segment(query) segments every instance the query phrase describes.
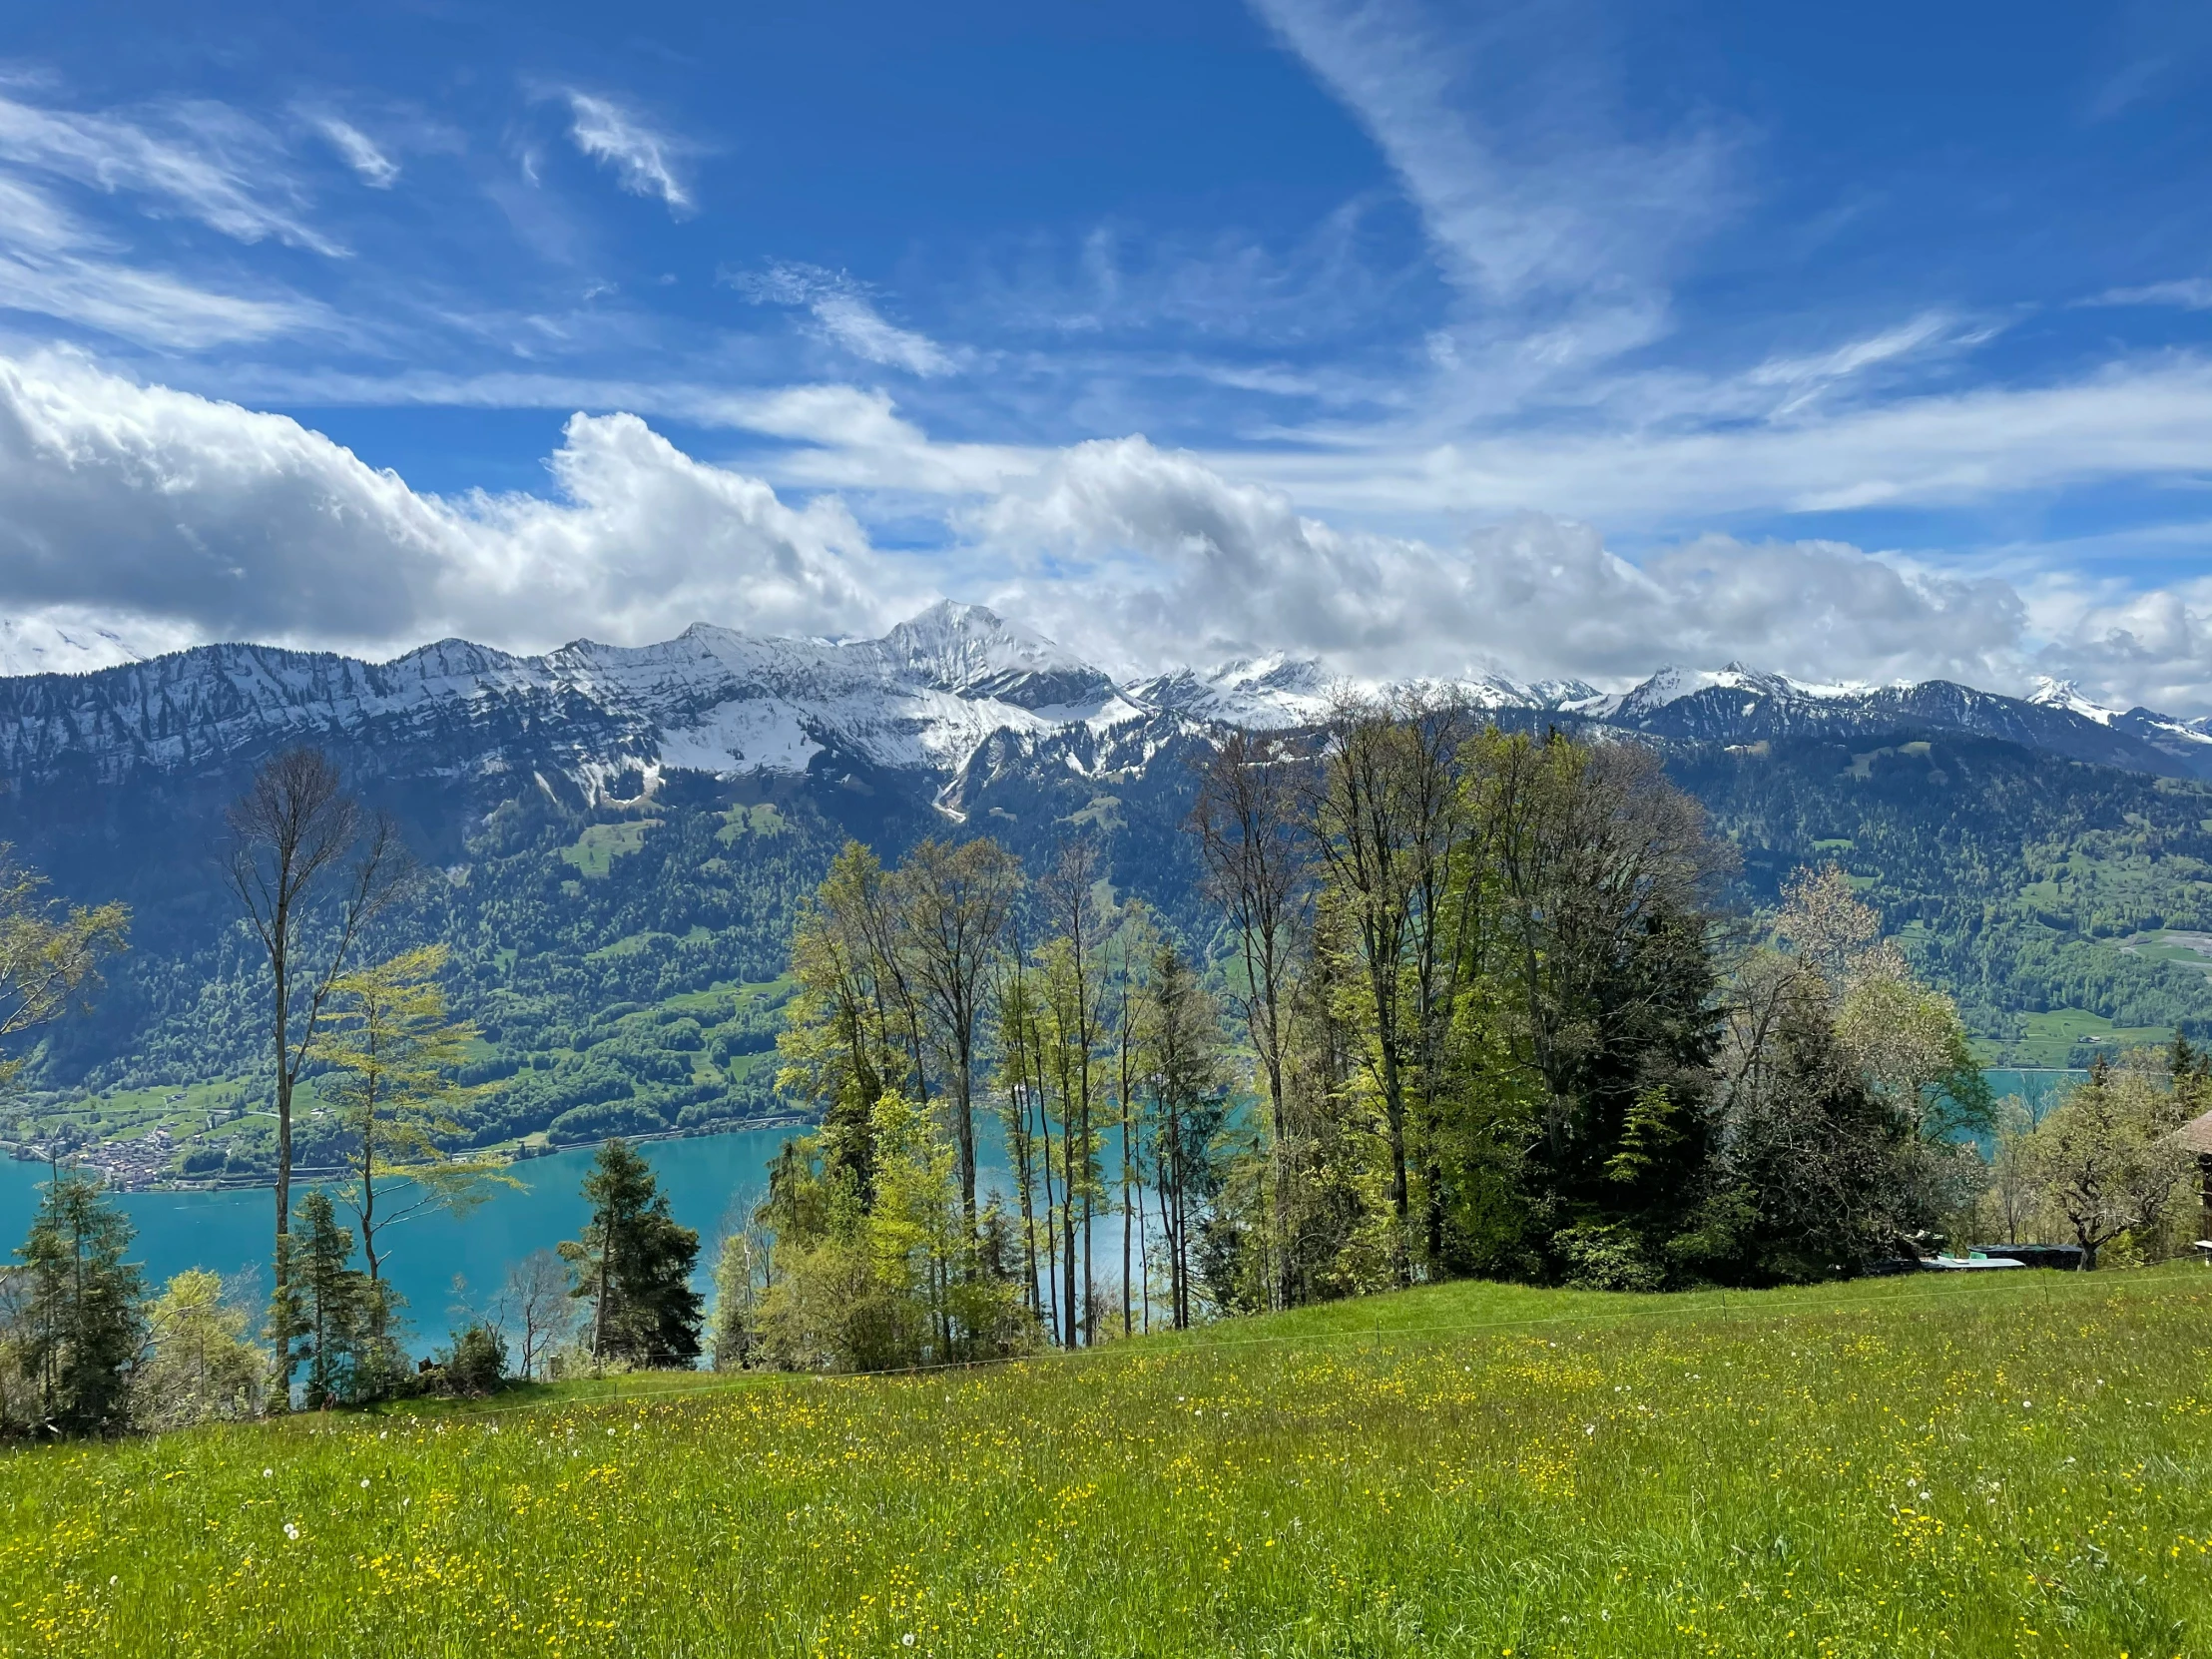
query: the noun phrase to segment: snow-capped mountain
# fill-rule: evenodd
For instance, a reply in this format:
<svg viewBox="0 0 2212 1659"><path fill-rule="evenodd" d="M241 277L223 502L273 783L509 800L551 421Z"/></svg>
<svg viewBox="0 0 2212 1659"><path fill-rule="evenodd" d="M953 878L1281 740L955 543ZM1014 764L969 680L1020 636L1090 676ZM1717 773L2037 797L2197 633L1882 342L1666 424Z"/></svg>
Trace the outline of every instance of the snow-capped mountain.
<svg viewBox="0 0 2212 1659"><path fill-rule="evenodd" d="M1758 671L1734 662L1719 671L1702 671L1672 665L1664 667L1627 693L1614 698L1593 698L1577 707L1594 718L1617 719L1633 724L1675 704L1705 692L1740 693L1753 698L1786 702L1839 700L1865 697L1876 688L1857 684L1823 684L1798 681L1784 675Z"/></svg>
<svg viewBox="0 0 2212 1659"><path fill-rule="evenodd" d="M762 638L700 623L665 643L630 649L580 641L541 656L521 656L449 639L382 663L249 645L210 646L81 673L36 672L0 678L0 786L27 793L58 782L109 786L143 774L215 777L295 742L321 743L361 774L448 780L519 778L573 803L651 795L674 772L727 777L887 773L911 778L910 792L955 815L978 790L1027 768L1090 779L1138 774L1166 749L1228 726L1282 729L1316 725L1344 684L1316 661L1274 654L1122 684L1053 642L981 607L942 602L873 641ZM1942 682L1877 687L1810 684L1732 664L1717 672L1668 667L1624 694L1608 695L1578 681L1522 684L1491 674L1426 684L1485 710L1545 715L1683 741L1748 746L1778 738L1934 729L1999 738L2083 760L2159 773L2212 777L2212 723L2097 708L2070 687L2047 685L2023 701Z"/></svg>
<svg viewBox="0 0 2212 1659"><path fill-rule="evenodd" d="M2212 718L2185 719L2166 715L2138 706L2121 710L2097 704L2083 695L2073 683L2040 677L2026 701L2038 707L2062 710L2137 741L2171 759L2190 775L2212 775Z"/></svg>
<svg viewBox="0 0 2212 1659"><path fill-rule="evenodd" d="M1156 712L1126 700L1106 675L983 608L942 604L868 642L763 639L700 623L664 644L629 649L581 641L539 657L520 657L459 641L441 641L383 664L248 645L209 646L90 674L0 678L0 773L27 780L67 772L114 783L142 770L177 773L306 740L341 748L380 772L411 756L416 769L454 774L536 771L596 795L627 771L649 788L664 770L722 773L800 772L830 749L876 767L950 775L995 731L1036 733L1140 723Z"/></svg>
<svg viewBox="0 0 2212 1659"><path fill-rule="evenodd" d="M75 624L42 617L0 619L0 677L53 673L81 673L144 659L149 654L111 629L88 624Z"/></svg>

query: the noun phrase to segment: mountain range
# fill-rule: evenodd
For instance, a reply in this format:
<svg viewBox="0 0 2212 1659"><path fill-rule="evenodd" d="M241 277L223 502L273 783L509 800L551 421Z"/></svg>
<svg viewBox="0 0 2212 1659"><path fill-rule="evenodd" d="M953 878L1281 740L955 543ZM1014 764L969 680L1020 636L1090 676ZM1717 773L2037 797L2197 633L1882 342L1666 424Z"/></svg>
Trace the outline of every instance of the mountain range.
<svg viewBox="0 0 2212 1659"><path fill-rule="evenodd" d="M1221 726L1285 729L1320 722L1340 684L1319 661L1272 655L1123 682L983 607L941 602L875 640L763 639L700 623L669 642L630 649L580 641L541 656L520 656L450 639L381 663L254 645L211 645L86 673L37 673L0 678L0 782L19 793L70 783L113 787L148 774L182 777L218 773L294 742L323 744L361 774L470 780L525 777L570 806L651 797L669 774L896 776L955 819L974 793L978 766L1057 765L1088 777L1141 773L1163 751ZM1925 730L1998 739L2077 761L2172 777L2212 778L2212 722L2094 706L2069 686L2047 682L2021 699L1938 680L1881 687L1816 685L1734 664L1715 672L1664 667L1626 693L1604 694L1578 681L1521 684L1493 674L1430 683L1482 709L1691 743L1745 746L1787 738Z"/></svg>
<svg viewBox="0 0 2212 1659"><path fill-rule="evenodd" d="M302 742L326 751L364 798L396 819L426 877L372 946L449 945L448 995L482 1031L467 1077L488 1090L468 1112L472 1145L709 1127L778 1110L772 1054L793 916L847 835L894 859L922 835L990 833L1036 869L1073 833L1095 840L1106 880L1204 949L1213 929L1187 825L1199 762L1228 728L1312 728L1346 687L1318 662L1278 654L1124 681L985 608L941 603L873 640L768 639L701 624L665 643L629 649L582 641L536 657L446 640L382 663L255 645L214 645L78 672L0 675L0 838L72 901L126 900L133 942L92 1002L28 1048L19 1108L0 1100L0 1141L106 1145L115 1170L256 1179L274 1156L259 1100L265 970L219 875L227 809L265 757ZM1649 744L1743 855L1735 902L1764 906L1803 863L1840 860L1925 972L1953 993L1989 1054L2052 1064L2177 1028L2212 1032L2212 724L2100 707L2058 684L2015 698L1943 681L1878 687L1814 685L1732 664L1719 670L1663 668L1626 692L1481 674L1431 683L1511 727ZM0 648L112 650L0 631Z"/></svg>

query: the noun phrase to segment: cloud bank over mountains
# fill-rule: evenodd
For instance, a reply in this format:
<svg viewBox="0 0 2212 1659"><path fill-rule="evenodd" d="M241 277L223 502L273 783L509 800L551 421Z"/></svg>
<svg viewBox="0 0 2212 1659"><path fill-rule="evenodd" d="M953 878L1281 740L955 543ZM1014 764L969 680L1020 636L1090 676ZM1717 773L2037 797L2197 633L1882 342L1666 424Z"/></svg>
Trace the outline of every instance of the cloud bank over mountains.
<svg viewBox="0 0 2212 1659"><path fill-rule="evenodd" d="M843 12L801 9L772 30L704 13L688 53L644 53L629 22L549 34L498 0L464 17L408 16L379 53L331 20L245 0L221 63L166 14L128 41L59 13L0 70L0 664L64 665L230 637L387 654L447 633L530 651L582 636L642 644L704 619L764 634L870 635L940 595L983 602L1126 674L1284 651L1360 676L1480 671L1627 686L1660 665L1746 662L1819 682L1953 678L2004 691L2069 678L2101 702L2212 712L2212 357L2196 221L2208 196L2190 58L2159 27L2053 22L2050 54L1967 107L1939 66L1986 57L1972 20L1926 17L1911 65L1837 52L1824 24L1590 0L1472 8L1419 0L1207 0L1039 12L1013 59L995 13L882 9L858 46Z"/></svg>
<svg viewBox="0 0 2212 1659"><path fill-rule="evenodd" d="M84 659L232 637L389 653L447 633L530 651L582 636L631 645L669 637L698 619L771 635L873 634L942 592L990 604L1127 673L1272 651L1315 655L1348 674L1392 675L1494 668L1522 678L1575 677L1619 688L1669 661L1708 667L1734 659L1824 682L1949 677L1999 690L2023 690L2038 673L2075 680L2096 697L2193 713L2212 707L2212 580L2141 592L1945 572L1836 542L1697 538L1627 561L1584 524L1524 513L1446 544L1340 527L1297 510L1284 492L1134 436L1001 457L997 484L947 497L955 545L919 553L877 545L836 492L800 492L685 453L636 414L572 415L542 493L424 494L288 417L127 379L80 356L52 352L0 362L0 612L90 639ZM839 451L865 460L866 427ZM891 422L886 442L914 441Z"/></svg>

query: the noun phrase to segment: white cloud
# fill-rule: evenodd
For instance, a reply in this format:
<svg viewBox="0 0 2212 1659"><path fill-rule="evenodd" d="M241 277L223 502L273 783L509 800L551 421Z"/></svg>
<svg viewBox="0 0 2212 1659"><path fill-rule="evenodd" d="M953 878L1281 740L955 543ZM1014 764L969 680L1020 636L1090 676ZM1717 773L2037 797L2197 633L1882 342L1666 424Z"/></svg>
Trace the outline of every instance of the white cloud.
<svg viewBox="0 0 2212 1659"><path fill-rule="evenodd" d="M133 267L116 258L112 244L82 224L45 191L0 172L0 309L32 312L87 326L159 348L185 351L296 331L320 320L320 308L289 297L256 298L211 291L170 276Z"/></svg>
<svg viewBox="0 0 2212 1659"><path fill-rule="evenodd" d="M844 276L801 263L776 263L763 274L727 275L722 278L757 302L804 306L819 323L825 336L857 357L923 377L951 373L958 365L953 355L922 333L897 327L878 312L861 286Z"/></svg>
<svg viewBox="0 0 2212 1659"><path fill-rule="evenodd" d="M2194 277L2157 282L2139 286L2113 288L2102 293L2086 303L2115 306L2167 306L2192 310L2212 309L2212 278Z"/></svg>
<svg viewBox="0 0 2212 1659"><path fill-rule="evenodd" d="M205 101L167 104L136 115L83 113L38 107L0 94L0 161L106 193L129 192L147 199L155 212L179 212L239 241L252 243L271 238L329 256L343 249L303 220L304 194L283 160L281 149L265 128L226 106Z"/></svg>
<svg viewBox="0 0 2212 1659"><path fill-rule="evenodd" d="M1932 311L1824 351L1798 355L1770 357L1741 376L1746 386L1782 388L1787 395L1771 414L1788 415L1822 390L1879 366L1921 356L1931 347L1956 342L1979 343L1988 333L1978 329L1963 333L1945 314Z"/></svg>
<svg viewBox="0 0 2212 1659"><path fill-rule="evenodd" d="M794 508L761 480L689 459L631 415L573 416L552 462L559 495L425 496L288 418L124 380L70 356L0 363L0 604L16 615L62 607L126 620L125 634L156 629L197 638L251 637L366 648L405 645L453 631L498 644L540 648L579 634L629 643L668 637L701 617L763 632L811 634L878 627L924 601L930 590L879 554L833 497Z"/></svg>
<svg viewBox="0 0 2212 1659"><path fill-rule="evenodd" d="M573 90L566 95L572 115L571 137L582 153L615 169L622 189L637 196L660 198L676 216L693 211L694 201L677 170L677 160L687 147L676 139L653 130L633 114L609 100Z"/></svg>
<svg viewBox="0 0 2212 1659"><path fill-rule="evenodd" d="M947 353L924 335L890 324L863 299L853 294L827 295L814 302L813 313L830 336L849 351L867 360L923 376L948 373L955 366Z"/></svg>
<svg viewBox="0 0 2212 1659"><path fill-rule="evenodd" d="M54 355L0 362L0 613L107 625L126 642L251 637L355 649L400 648L446 632L532 650L578 635L642 644L704 619L771 634L873 632L943 590L992 603L1119 671L1276 650L1319 655L1349 674L1397 675L1495 667L1526 678L1572 675L1621 686L1670 661L1708 668L1735 659L1823 681L1941 677L2017 692L2036 671L2077 679L2095 696L2191 714L2212 707L2212 577L2146 593L2056 576L1968 577L1834 542L1695 538L1630 563L1585 524L1523 513L1450 543L1344 528L1299 510L1283 492L1133 436L1055 451L965 455L965 475L926 472L950 463L879 396L843 387L791 388L742 411L755 428L863 447L820 451L868 458L877 488L902 465L938 492L963 494L956 546L929 556L882 553L835 495L793 504L761 477L686 456L634 414L572 415L551 461L553 492L424 496L287 418L120 378L79 357Z"/></svg>
<svg viewBox="0 0 2212 1659"><path fill-rule="evenodd" d="M2212 447L2212 360L2176 354L2115 363L2084 377L2041 385L2003 386L1797 411L1749 401L1739 385L1662 387L1660 419L1432 437L1386 429L1340 433L1336 446L1247 451L1220 457L1217 464L1270 481L1312 506L1359 514L1501 514L1532 507L1645 531L1747 513L1812 513L1875 505L1926 506L1984 502L2013 493L2109 480L2172 481L2199 477ZM1732 422L1715 418L1734 404L1742 413Z"/></svg>
<svg viewBox="0 0 2212 1659"><path fill-rule="evenodd" d="M1718 223L1731 204L1729 143L1714 130L1692 129L1658 141L1635 142L1610 129L1613 91L1603 83L1591 19L1569 5L1491 8L1478 20L1434 18L1419 0L1251 0L1255 8L1368 130L1420 214L1444 275L1461 290L1467 312L1430 336L1437 367L1483 383L1455 396L1506 402L1656 340L1671 326L1665 277L1686 244Z"/></svg>
<svg viewBox="0 0 2212 1659"><path fill-rule="evenodd" d="M323 114L311 117L313 124L367 187L388 191L400 177L400 168L373 141L351 124L333 115Z"/></svg>
<svg viewBox="0 0 2212 1659"><path fill-rule="evenodd" d="M290 299L258 299L214 292L156 273L105 262L72 258L45 259L0 249L0 308L28 311L78 323L158 348L188 351L290 333L319 323L320 308Z"/></svg>
<svg viewBox="0 0 2212 1659"><path fill-rule="evenodd" d="M2093 581L2071 572L2042 574L2025 582L2028 609L2036 633L2046 642L2038 656L2039 666L2054 678L2073 680L2098 699L2123 707L2137 704L2170 713L2194 714L2212 711L2212 578L2194 577L2161 589L2131 592L2118 583Z"/></svg>
<svg viewBox="0 0 2212 1659"><path fill-rule="evenodd" d="M280 367L228 368L215 377L224 393L247 400L321 406L438 406L515 409L620 409L694 425L739 430L789 441L792 446L756 460L765 477L799 487L905 491L940 499L995 492L1008 480L1033 475L1053 451L1021 445L937 441L901 413L883 390L830 382L741 389L697 382L612 379L538 372L455 375L417 369L391 376Z"/></svg>
<svg viewBox="0 0 2212 1659"><path fill-rule="evenodd" d="M1711 135L1694 133L1656 146L1630 144L1603 133L1589 88L1548 85L1540 42L1534 54L1509 49L1498 22L1474 35L1438 28L1409 0L1255 0L1262 13L1371 132L1419 208L1451 271L1483 297L1506 302L1542 289L1580 291L1608 279L1647 279L1679 242L1710 224L1721 204L1722 147ZM1512 81L1527 77L1540 116L1513 122L1514 144L1502 136Z"/></svg>
<svg viewBox="0 0 2212 1659"><path fill-rule="evenodd" d="M1825 679L1885 679L1900 675L2017 676L2010 656L2022 633L2021 602L2003 583L1962 581L1826 542L1748 544L1708 537L1635 566L1609 552L1590 527L1526 513L1445 549L1414 539L1346 532L1299 513L1280 492L1227 480L1193 455L1165 452L1137 438L1080 445L1064 453L1034 486L1008 494L974 515L972 530L990 548L1048 550L1085 562L1080 575L1018 578L998 596L1107 656L1152 664L1290 649L1322 654L1350 673L1454 673L1489 665L1526 676L1573 675L1616 682L1642 677L1664 660L1714 666L1739 657Z"/></svg>

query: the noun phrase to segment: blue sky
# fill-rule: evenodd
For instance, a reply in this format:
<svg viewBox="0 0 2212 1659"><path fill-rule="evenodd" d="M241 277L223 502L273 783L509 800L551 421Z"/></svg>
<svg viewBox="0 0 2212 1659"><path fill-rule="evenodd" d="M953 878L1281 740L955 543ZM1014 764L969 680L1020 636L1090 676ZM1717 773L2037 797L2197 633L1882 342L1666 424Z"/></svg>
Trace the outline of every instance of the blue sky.
<svg viewBox="0 0 2212 1659"><path fill-rule="evenodd" d="M833 0L802 8L81 5L17 19L0 66L0 605L23 640L75 639L93 654L243 636L388 652L449 631L532 650L580 635L642 643L701 619L772 632L869 632L940 593L987 602L1121 668L1284 649L1362 673L1495 669L1619 684L1665 662L1746 661L1820 679L1948 675L2011 690L2056 674L2114 702L2212 709L2212 12L2201 6L1422 5L1413 0L898 7Z"/></svg>

